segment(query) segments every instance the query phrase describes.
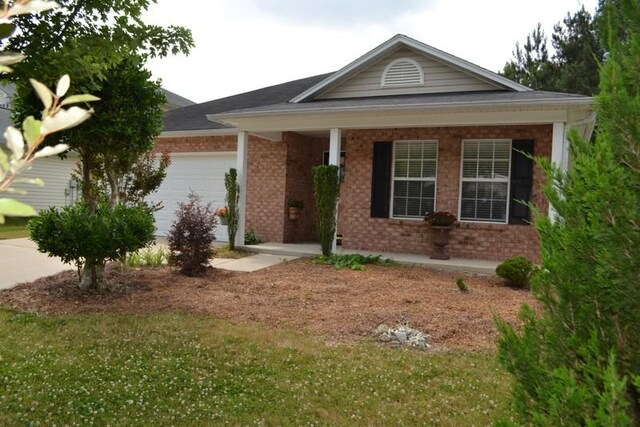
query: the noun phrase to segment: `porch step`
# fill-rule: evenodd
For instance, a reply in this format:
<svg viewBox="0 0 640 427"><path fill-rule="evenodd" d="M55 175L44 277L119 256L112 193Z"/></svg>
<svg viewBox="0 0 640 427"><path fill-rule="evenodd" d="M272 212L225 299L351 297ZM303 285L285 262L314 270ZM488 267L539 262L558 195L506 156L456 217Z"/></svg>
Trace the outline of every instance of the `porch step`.
<svg viewBox="0 0 640 427"><path fill-rule="evenodd" d="M338 246L338 253L345 254L379 255L384 259L388 258L404 265L421 266L437 270L455 272L465 272L474 274L495 275L495 270L499 263L498 261L470 259L454 258L447 260L434 260L425 255L415 254L391 253L343 249ZM314 257L321 254L321 250L319 244L308 243L298 244L271 243L269 242L256 245L243 246L243 249L251 252L262 253L285 256L308 257Z"/></svg>

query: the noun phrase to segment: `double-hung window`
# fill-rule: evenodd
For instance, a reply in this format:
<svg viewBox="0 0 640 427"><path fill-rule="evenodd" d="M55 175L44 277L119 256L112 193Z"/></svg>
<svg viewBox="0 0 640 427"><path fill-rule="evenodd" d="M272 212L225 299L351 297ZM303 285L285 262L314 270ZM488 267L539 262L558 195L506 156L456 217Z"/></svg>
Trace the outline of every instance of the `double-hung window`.
<svg viewBox="0 0 640 427"><path fill-rule="evenodd" d="M511 140L462 140L462 171L460 209L460 219L464 221L472 221L506 223L508 216L509 187L511 154Z"/></svg>
<svg viewBox="0 0 640 427"><path fill-rule="evenodd" d="M422 140L418 141L394 141L393 163L392 208L392 216L398 218L422 218L426 212L433 211L435 207L436 184L438 151L438 141L432 140Z"/></svg>

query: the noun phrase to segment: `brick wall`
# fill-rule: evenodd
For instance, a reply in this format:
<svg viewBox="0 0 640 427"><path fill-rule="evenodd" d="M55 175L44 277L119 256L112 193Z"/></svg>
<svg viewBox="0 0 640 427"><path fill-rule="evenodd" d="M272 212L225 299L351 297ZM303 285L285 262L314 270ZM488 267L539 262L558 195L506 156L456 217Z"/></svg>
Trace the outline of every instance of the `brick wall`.
<svg viewBox="0 0 640 427"><path fill-rule="evenodd" d="M346 248L363 250L431 254L431 245L429 232L423 221L370 218L372 157L374 141L388 141L408 139L435 139L439 141L439 156L437 181L436 210L458 212L458 199L460 180L460 162L461 140L474 138L485 139L498 138L521 139L535 139L535 155L550 157L552 128L549 124L534 126L512 126L362 130L350 130L345 132L347 147L346 167L347 171L340 198L339 228L343 235L343 244ZM540 260L538 250L539 246L537 233L532 226L492 224L463 223L451 232L451 242L448 249L451 256L456 257L500 260L513 256L522 255L536 261ZM535 167L534 176L533 202L539 210L545 213L549 205L544 198L541 189L544 178L542 172Z"/></svg>

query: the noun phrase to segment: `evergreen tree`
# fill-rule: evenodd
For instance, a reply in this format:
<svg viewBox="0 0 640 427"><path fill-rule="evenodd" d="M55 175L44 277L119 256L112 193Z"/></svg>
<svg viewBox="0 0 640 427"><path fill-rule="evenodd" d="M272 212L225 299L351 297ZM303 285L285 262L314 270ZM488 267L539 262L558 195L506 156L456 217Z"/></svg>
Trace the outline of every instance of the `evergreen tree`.
<svg viewBox="0 0 640 427"><path fill-rule="evenodd" d="M515 377L514 402L522 423L537 425L639 425L640 419L640 252L640 102L640 6L637 0L621 0L616 8L605 5L601 12L607 23L608 57L601 70L600 94L597 98L598 130L594 144L583 140L575 133L571 134L572 167L567 173L553 167L548 161L537 160L551 178L545 192L558 214L557 219L539 218L535 222L541 238L542 269L534 278L532 288L543 309L539 317L529 308L522 308L523 329L519 333L500 321L499 359ZM622 28L628 36L623 41L617 36Z"/></svg>

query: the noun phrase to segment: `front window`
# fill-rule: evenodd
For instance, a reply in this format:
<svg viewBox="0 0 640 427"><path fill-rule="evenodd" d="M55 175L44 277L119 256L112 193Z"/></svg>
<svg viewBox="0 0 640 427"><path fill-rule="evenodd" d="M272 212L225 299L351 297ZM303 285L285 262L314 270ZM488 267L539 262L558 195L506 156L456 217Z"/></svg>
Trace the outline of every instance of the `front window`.
<svg viewBox="0 0 640 427"><path fill-rule="evenodd" d="M438 141L396 141L394 144L392 216L399 218L422 218L426 212L433 211L435 206L438 145Z"/></svg>
<svg viewBox="0 0 640 427"><path fill-rule="evenodd" d="M493 222L506 223L507 219L511 152L511 140L463 140L462 145L462 168L460 214L460 219L468 221Z"/></svg>

